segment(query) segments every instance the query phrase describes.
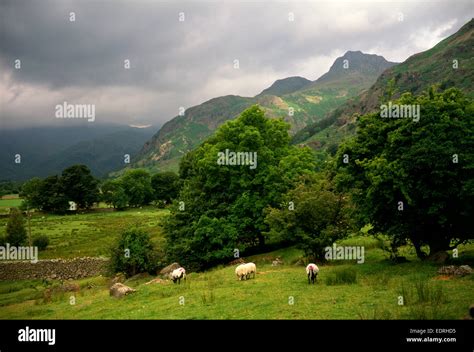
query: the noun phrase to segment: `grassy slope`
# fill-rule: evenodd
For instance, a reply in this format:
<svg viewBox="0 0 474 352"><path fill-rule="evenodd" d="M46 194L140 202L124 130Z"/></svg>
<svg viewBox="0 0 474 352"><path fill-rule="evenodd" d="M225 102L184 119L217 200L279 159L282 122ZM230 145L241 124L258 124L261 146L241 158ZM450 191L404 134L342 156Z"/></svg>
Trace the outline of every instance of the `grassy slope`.
<svg viewBox="0 0 474 352"><path fill-rule="evenodd" d="M108 296L107 279L99 277L76 281L81 287L80 292L76 293L76 305L69 305L71 292L54 294L50 302L44 302L43 292L47 284L37 280L14 282L0 282L0 316L7 319L402 319L406 318L435 319L458 319L463 317L474 298L474 276L459 278L445 278L436 276L437 266L415 260L413 250L405 249L403 254L408 256L410 263L393 265L384 259L384 255L374 239L356 238L344 241L346 245L366 245L366 263L361 265L348 263L322 266L317 285L311 286L307 284L304 267L293 264L302 253L292 248L249 258L257 263L258 271L256 279L240 282L235 279L234 267L219 267L207 272L189 274L186 284L175 285L171 283L144 285L150 278L131 279L126 284L139 289L136 293L119 300ZM352 267L357 270L358 278L355 284L329 286L325 283L328 276L344 267ZM437 286L443 295L439 301L418 303L416 286L420 284L434 292ZM470 245L461 249L460 256L474 256L474 246ZM278 267L272 267L269 260L279 255L286 264ZM398 297L405 289L405 306L398 306ZM294 298L294 305L289 304L290 296ZM180 305L180 297L184 297L184 305Z"/></svg>
<svg viewBox="0 0 474 352"><path fill-rule="evenodd" d="M36 235L47 235L50 240L50 244L46 250L39 253L40 259L53 258L69 258L87 256L108 256L110 247L118 237L122 230L131 225L136 225L147 230L155 244L160 245L162 238L159 224L164 216L168 214L168 210L163 210L152 207L145 207L141 209L132 209L124 211L70 215L63 216L55 215L33 216L31 221L32 237ZM8 218L0 218L0 236L4 236Z"/></svg>

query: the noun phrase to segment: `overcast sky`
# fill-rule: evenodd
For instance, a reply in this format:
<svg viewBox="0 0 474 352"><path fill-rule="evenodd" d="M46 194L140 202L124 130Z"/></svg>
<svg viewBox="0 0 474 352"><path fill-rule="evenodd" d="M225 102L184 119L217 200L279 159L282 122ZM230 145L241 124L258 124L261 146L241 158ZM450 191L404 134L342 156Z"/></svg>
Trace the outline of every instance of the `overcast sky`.
<svg viewBox="0 0 474 352"><path fill-rule="evenodd" d="M472 1L410 1L398 2L376 1L371 2L337 1L324 2L228 1L161 2L143 1L75 1L50 1L0 0L0 128L58 124L55 114L55 106L66 101L72 104L95 104L96 116L94 123L114 122L128 124L160 124L177 115L179 107L190 107L215 97L229 94L253 96L280 78L299 75L314 80L327 71L335 59L351 49L384 56L387 60L401 62L413 54L428 49L457 30L474 16ZM130 60L131 69L124 69L124 60ZM15 59L21 60L21 69L15 69ZM70 12L75 13L75 21L70 21ZM235 59L239 60L239 69L234 68ZM180 12L184 12L184 21L180 21Z"/></svg>

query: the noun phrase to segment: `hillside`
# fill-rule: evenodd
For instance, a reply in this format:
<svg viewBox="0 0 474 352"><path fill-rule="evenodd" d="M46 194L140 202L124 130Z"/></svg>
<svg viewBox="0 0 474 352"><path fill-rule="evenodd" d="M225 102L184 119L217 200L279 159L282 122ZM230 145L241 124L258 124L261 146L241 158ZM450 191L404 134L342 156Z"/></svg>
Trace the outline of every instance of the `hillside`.
<svg viewBox="0 0 474 352"><path fill-rule="evenodd" d="M354 52L350 51L341 57L337 58L328 72L319 79L313 82L301 77L290 77L276 81L269 87L254 97L243 97L231 95L212 99L200 105L192 107L186 110L184 116L177 116L168 122L145 144L131 167L142 167L154 170L177 170L179 159L188 151L196 147L218 127L226 121L235 117L249 106L255 104L260 104L271 118L282 118L291 125L290 133L294 134L308 125L321 119L325 114L369 87L386 68L395 65L380 56L364 54L360 51ZM344 60L348 60L349 65L347 69L343 67ZM293 107L293 114L288 113Z"/></svg>
<svg viewBox="0 0 474 352"><path fill-rule="evenodd" d="M424 52L413 55L404 62L385 70L371 87L366 91L355 97L328 114L324 119L306 127L297 133L293 138L293 143L303 143L311 146L316 149L329 147L338 143L355 129L354 122L354 114L364 114L375 110L380 106L380 101L386 93L389 81L393 80L395 89L392 98L398 98L402 92L411 92L416 95L435 84L442 88L457 87L461 89L469 96L474 96L474 88L472 84L474 77L474 20L471 20L456 33L445 39L432 48ZM452 67L454 59L458 60L458 69Z"/></svg>
<svg viewBox="0 0 474 352"><path fill-rule="evenodd" d="M140 149L145 141L152 135L153 128L134 128L122 125L109 124L105 125L62 127L42 127L7 130L2 130L0 134L0 180L7 180L22 181L34 177L42 177L59 173L66 167L79 163L86 164L96 176L101 177L123 166L124 154L129 154L133 157ZM15 165L13 157L17 154L21 154L21 163Z"/></svg>

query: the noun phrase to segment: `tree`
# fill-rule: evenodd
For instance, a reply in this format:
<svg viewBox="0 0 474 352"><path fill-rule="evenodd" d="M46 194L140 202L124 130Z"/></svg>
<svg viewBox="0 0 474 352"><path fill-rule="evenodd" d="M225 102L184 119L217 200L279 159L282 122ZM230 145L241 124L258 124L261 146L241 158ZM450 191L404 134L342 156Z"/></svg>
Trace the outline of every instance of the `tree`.
<svg viewBox="0 0 474 352"><path fill-rule="evenodd" d="M23 200L24 206L26 208L32 208L41 209L45 200L44 199L44 195L40 192L42 185L43 181L39 178L35 177L25 182L21 187L20 196Z"/></svg>
<svg viewBox="0 0 474 352"><path fill-rule="evenodd" d="M68 199L64 192L63 183L61 182L59 177L56 175L47 177L39 185L39 192L41 195L42 200L42 204L41 209L48 212L64 213L69 207Z"/></svg>
<svg viewBox="0 0 474 352"><path fill-rule="evenodd" d="M111 262L112 268L114 272L124 272L128 277L143 272L148 272L152 273L157 270L158 261L157 255L155 252L149 234L138 228L130 228L122 233L120 238L116 244L112 249Z"/></svg>
<svg viewBox="0 0 474 352"><path fill-rule="evenodd" d="M289 244L295 244L304 251L306 256L315 259L324 260L324 249L336 241L346 237L353 229L351 218L352 207L347 196L334 190L331 183L324 179L318 181L314 178L306 178L303 182L286 194L283 208L269 208L266 220L270 227L269 236L275 240Z"/></svg>
<svg viewBox="0 0 474 352"><path fill-rule="evenodd" d="M340 187L352 191L354 201L358 208L360 225L371 223L375 231L387 234L395 244L411 240L419 257L423 258L427 255L422 250L422 245L429 245L430 254L450 249L473 238L474 187L474 107L472 100L468 99L457 89L451 89L438 93L432 88L428 92L415 97L406 92L395 104L420 106L420 117L418 122L408 119L385 119L375 112L359 118L356 137L340 147L337 156L337 181Z"/></svg>
<svg viewBox="0 0 474 352"><path fill-rule="evenodd" d="M83 165L74 165L67 168L62 172L61 181L65 194L69 201L73 201L77 204L78 208L90 208L94 202L97 202L99 198L98 181L93 176L87 166Z"/></svg>
<svg viewBox="0 0 474 352"><path fill-rule="evenodd" d="M161 173L158 173L152 176L151 180L151 184L154 192L154 200L159 200L169 202L177 196L179 189L179 179L178 175L172 172L165 172Z"/></svg>
<svg viewBox="0 0 474 352"><path fill-rule="evenodd" d="M102 195L102 200L106 203L113 206L114 208L121 209L127 207L128 203L128 198L125 192L121 181L117 179L118 180L108 180L103 183L101 187Z"/></svg>
<svg viewBox="0 0 474 352"><path fill-rule="evenodd" d="M25 222L22 213L16 208L11 208L9 217L6 228L6 242L13 246L24 246L27 242L27 235L25 227Z"/></svg>
<svg viewBox="0 0 474 352"><path fill-rule="evenodd" d="M257 247L264 248L265 242L264 233L267 229L264 210L268 206L278 206L284 193L288 191L299 176L313 172L315 166L313 155L309 149L289 145L288 124L282 120L265 118L262 108L253 106L242 113L237 119L229 121L223 125L199 147L185 156L180 163L180 174L183 186L171 209L171 215L165 225L167 252L170 260L175 260L194 269L202 269L234 257L235 249L243 253L247 248ZM241 153L238 165L235 154L233 159L229 151L233 153Z"/></svg>
<svg viewBox="0 0 474 352"><path fill-rule="evenodd" d="M122 178L122 183L125 193L128 198L130 205L135 207L148 204L152 201L153 197L153 189L151 185L151 178L149 172L145 170L141 169L134 169L132 170L128 170Z"/></svg>

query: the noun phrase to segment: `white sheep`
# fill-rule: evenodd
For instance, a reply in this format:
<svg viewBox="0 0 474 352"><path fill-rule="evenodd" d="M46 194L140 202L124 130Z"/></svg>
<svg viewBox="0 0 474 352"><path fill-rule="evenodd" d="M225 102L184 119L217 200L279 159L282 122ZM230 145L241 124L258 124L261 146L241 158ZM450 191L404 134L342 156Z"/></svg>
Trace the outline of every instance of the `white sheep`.
<svg viewBox="0 0 474 352"><path fill-rule="evenodd" d="M306 272L308 277L308 284L315 283L316 278L319 272L319 269L317 265L313 263L309 263L306 268Z"/></svg>
<svg viewBox="0 0 474 352"><path fill-rule="evenodd" d="M174 270L170 275L170 277L175 284L177 280L179 285L182 278L183 279L186 281L186 272L184 268L180 267L180 268Z"/></svg>
<svg viewBox="0 0 474 352"><path fill-rule="evenodd" d="M235 270L235 273L239 281L240 280L244 279L242 278L247 276L247 268L246 264L241 264L237 266Z"/></svg>
<svg viewBox="0 0 474 352"><path fill-rule="evenodd" d="M253 274L253 278L255 278L256 272L256 265L253 263L249 263L245 264L247 269L246 278L249 279L251 274Z"/></svg>

